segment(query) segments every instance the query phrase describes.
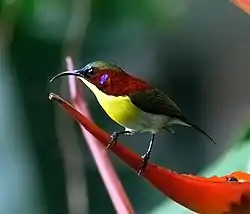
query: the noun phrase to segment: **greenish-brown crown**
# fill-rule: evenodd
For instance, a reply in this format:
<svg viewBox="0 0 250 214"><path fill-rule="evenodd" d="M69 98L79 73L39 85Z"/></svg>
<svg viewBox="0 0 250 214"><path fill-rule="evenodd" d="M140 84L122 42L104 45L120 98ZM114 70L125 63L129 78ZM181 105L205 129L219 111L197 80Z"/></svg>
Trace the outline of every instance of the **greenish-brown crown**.
<svg viewBox="0 0 250 214"><path fill-rule="evenodd" d="M96 61L89 63L84 67L86 68L90 68L105 69L110 69L118 71L120 71L124 72L120 67L115 64L110 62L100 61Z"/></svg>

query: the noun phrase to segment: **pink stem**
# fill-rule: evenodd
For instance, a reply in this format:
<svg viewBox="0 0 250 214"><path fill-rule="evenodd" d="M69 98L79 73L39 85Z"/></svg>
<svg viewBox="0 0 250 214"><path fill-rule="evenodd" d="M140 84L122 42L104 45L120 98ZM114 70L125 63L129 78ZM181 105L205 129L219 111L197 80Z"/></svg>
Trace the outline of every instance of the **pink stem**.
<svg viewBox="0 0 250 214"><path fill-rule="evenodd" d="M96 163L107 190L109 194L113 204L118 214L119 213L126 214L130 214L135 213L130 202L112 165L110 161L106 150L104 146L95 138L80 124L80 127L88 145ZM71 99L76 109L83 114L90 120L92 121L91 116L89 112L87 107L87 103L84 101L83 96L80 90L77 86L76 78L69 76L69 87ZM66 57L67 70L74 70L74 66L71 57Z"/></svg>

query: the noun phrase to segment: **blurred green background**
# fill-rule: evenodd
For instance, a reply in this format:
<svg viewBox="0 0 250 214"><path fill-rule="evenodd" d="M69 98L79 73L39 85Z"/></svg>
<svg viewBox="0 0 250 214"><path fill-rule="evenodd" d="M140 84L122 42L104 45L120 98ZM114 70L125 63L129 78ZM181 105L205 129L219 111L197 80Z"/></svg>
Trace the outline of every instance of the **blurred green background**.
<svg viewBox="0 0 250 214"><path fill-rule="evenodd" d="M96 0L1 0L0 15L0 214L83 214L115 213L110 200L91 156L77 125L56 105L47 99L51 90L69 99L67 79L61 79L52 84L48 82L52 76L66 69L64 59L68 54L72 57L77 68L83 67L87 62L98 60L112 61L128 71L147 80L170 95L178 104L189 119L203 128L219 143L215 146L203 136L188 128L176 127L176 134L159 133L152 155L152 161L179 172L192 173L203 173L209 175L227 173L238 170L250 171L249 134L246 123L249 119L250 63L250 39L249 17L228 1L188 0L162 1L141 0L135 1ZM136 212L140 214L151 213L190 213L178 205L170 201L145 182L116 158L111 156L112 161L116 169ZM109 132L122 129L109 119L100 107L92 94L83 86L87 102L97 124ZM144 153L148 144L149 134L142 134L121 139L126 145L139 153Z"/></svg>

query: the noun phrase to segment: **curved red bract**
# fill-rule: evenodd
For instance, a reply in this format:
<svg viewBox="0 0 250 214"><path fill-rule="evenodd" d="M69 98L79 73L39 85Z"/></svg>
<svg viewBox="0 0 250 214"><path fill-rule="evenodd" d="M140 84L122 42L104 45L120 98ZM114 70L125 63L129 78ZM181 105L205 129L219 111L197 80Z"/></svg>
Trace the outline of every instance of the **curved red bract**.
<svg viewBox="0 0 250 214"><path fill-rule="evenodd" d="M197 213L204 214L250 214L250 174L242 172L237 172L221 177L214 176L209 178L191 175L179 174L170 170L154 164L149 163L145 171L140 175L165 195L183 206ZM57 101L60 105L68 114L82 125L104 145L106 146L111 137L96 125L91 122L71 105L55 94L50 94L50 99ZM109 149L128 165L136 171L142 165L142 160L140 156L135 154L120 143L119 142L116 146ZM233 176L242 182L227 182L227 177Z"/></svg>

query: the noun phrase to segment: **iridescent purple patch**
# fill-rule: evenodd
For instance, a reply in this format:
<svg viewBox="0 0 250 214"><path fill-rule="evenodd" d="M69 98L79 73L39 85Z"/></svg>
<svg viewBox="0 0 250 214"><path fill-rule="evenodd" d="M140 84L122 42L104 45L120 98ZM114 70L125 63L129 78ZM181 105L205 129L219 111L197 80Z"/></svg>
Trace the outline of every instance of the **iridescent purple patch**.
<svg viewBox="0 0 250 214"><path fill-rule="evenodd" d="M105 83L106 82L108 78L108 74L103 74L100 79L100 83L101 85Z"/></svg>

